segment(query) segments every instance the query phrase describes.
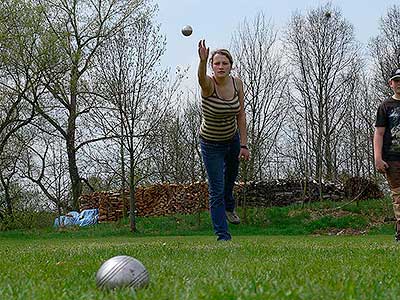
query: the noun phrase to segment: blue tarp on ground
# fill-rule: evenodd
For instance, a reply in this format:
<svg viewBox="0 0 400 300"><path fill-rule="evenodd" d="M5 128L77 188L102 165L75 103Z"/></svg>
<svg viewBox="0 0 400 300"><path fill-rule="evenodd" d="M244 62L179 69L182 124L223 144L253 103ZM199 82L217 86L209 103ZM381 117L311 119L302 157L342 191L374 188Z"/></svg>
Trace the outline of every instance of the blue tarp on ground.
<svg viewBox="0 0 400 300"><path fill-rule="evenodd" d="M86 209L88 210L84 210L80 213L76 212L77 211L72 211L67 214L63 216L57 217L54 222L54 227L72 226L74 225L84 227L82 226L87 226L97 224L98 220L99 213L98 209Z"/></svg>

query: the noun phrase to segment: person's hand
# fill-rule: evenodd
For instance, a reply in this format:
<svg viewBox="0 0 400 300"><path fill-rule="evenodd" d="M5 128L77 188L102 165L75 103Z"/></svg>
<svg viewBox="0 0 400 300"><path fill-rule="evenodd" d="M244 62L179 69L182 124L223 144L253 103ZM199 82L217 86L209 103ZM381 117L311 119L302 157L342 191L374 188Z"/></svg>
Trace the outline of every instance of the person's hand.
<svg viewBox="0 0 400 300"><path fill-rule="evenodd" d="M250 160L250 153L248 149L246 148L241 148L240 151L239 155L239 159L245 160L248 161Z"/></svg>
<svg viewBox="0 0 400 300"><path fill-rule="evenodd" d="M205 44L205 40L203 39L204 40L200 40L198 44L198 49L199 57L201 61L207 61L209 54L209 48L207 48Z"/></svg>
<svg viewBox="0 0 400 300"><path fill-rule="evenodd" d="M388 164L384 161L381 159L377 160L375 160L375 166L378 172L381 173L385 173L387 168L389 168Z"/></svg>

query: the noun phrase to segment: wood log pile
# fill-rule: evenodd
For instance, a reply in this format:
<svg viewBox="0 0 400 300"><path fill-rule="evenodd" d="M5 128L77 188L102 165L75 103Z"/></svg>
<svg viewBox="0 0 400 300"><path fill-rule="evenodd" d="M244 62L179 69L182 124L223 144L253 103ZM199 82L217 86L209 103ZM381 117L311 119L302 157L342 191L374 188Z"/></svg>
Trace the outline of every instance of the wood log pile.
<svg viewBox="0 0 400 300"><path fill-rule="evenodd" d="M206 182L197 182L189 185L179 184L157 184L146 187L139 187L136 193L136 203L137 215L142 216L152 216L169 215L178 213L187 214L191 214L201 210L208 209L208 187Z"/></svg>
<svg viewBox="0 0 400 300"><path fill-rule="evenodd" d="M321 184L323 189L320 189L318 182L314 181L288 180L279 180L271 181L251 182L238 191L237 199L239 206L259 207L282 206L298 203L317 201L321 199L329 199L334 201L349 200L355 199L360 200L375 198L381 198L384 196L378 184L370 179L358 177L352 177L341 183L334 183L330 182Z"/></svg>
<svg viewBox="0 0 400 300"><path fill-rule="evenodd" d="M364 200L367 199L376 199L383 198L384 194L381 189L377 183L369 179L361 177L351 177L344 182L344 189L346 197L352 199Z"/></svg>
<svg viewBox="0 0 400 300"><path fill-rule="evenodd" d="M380 198L384 196L375 182L365 179L350 179L343 185L328 183L323 184L321 193L317 182L311 181L307 182L299 180L285 180L238 183L234 189L234 194L239 206L256 207L284 206L294 203L316 201L320 200L320 196L324 199L340 200L352 198L358 195L359 199ZM191 214L208 209L208 186L206 182L198 182L191 184L157 184L137 187L135 192L136 216L157 216L177 214ZM118 192L97 192L80 196L81 210L93 208L99 208L99 222L116 221L127 215L129 208L129 192L127 189L124 193Z"/></svg>
<svg viewBox="0 0 400 300"><path fill-rule="evenodd" d="M295 203L300 203L313 201L317 201L321 199L341 200L345 198L345 193L340 185L329 183L322 184L321 196L319 185L316 181L287 180L276 180L270 181L250 182L240 190L237 196L238 204L239 206L258 207L283 206L289 205Z"/></svg>
<svg viewBox="0 0 400 300"><path fill-rule="evenodd" d="M208 187L206 182L197 182L189 185L177 184L156 184L144 187L137 187L135 193L136 216L153 216L170 215L178 213L183 214L192 214L199 211L208 209ZM99 208L99 222L116 221L126 215L129 210L129 192L128 190L123 193L119 192L97 192L90 194L80 196L80 209Z"/></svg>

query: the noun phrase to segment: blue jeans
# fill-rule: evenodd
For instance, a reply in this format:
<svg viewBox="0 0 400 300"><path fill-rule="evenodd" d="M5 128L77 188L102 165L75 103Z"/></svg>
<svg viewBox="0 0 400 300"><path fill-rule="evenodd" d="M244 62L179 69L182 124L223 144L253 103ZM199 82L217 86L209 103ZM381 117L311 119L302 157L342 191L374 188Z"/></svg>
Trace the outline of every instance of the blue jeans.
<svg viewBox="0 0 400 300"><path fill-rule="evenodd" d="M230 240L231 236L228 230L228 226L226 218L225 210L229 211L233 211L235 207L235 202L233 196L233 187L238 174L239 164L240 143L239 134L237 133L232 140L226 143L218 143L207 141L201 138L200 139L201 152L203 160L208 176L209 204L212 222L215 234L218 236L218 240Z"/></svg>

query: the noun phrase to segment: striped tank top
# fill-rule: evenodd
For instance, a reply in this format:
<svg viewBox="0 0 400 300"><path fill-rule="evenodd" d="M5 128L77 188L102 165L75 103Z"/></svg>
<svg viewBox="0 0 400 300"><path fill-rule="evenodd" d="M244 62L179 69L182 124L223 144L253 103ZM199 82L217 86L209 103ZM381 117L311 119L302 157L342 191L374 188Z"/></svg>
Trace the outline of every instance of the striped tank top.
<svg viewBox="0 0 400 300"><path fill-rule="evenodd" d="M237 130L237 126L236 117L240 110L239 94L236 85L234 78L232 77L234 89L234 94L233 98L229 100L219 97L216 90L214 80L213 83L214 90L213 94L207 97L202 97L202 123L200 127L200 136L206 140L214 142L222 142L231 140L234 136Z"/></svg>

